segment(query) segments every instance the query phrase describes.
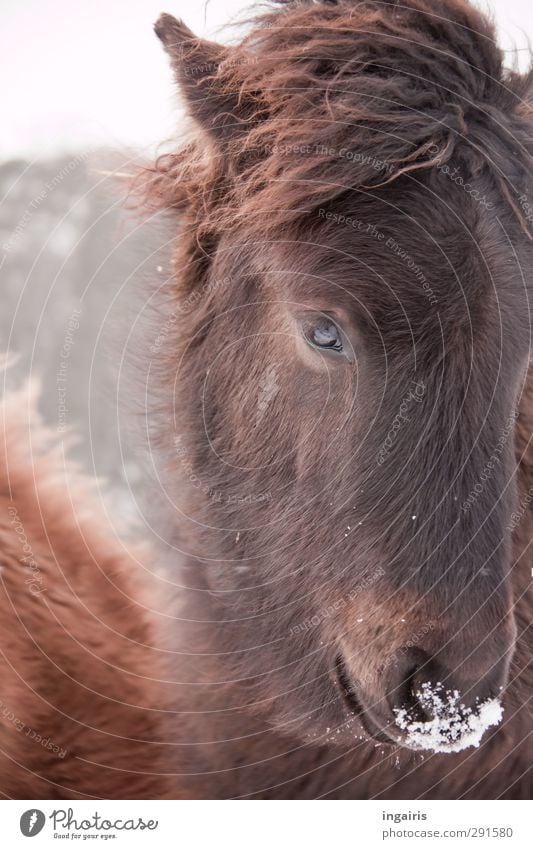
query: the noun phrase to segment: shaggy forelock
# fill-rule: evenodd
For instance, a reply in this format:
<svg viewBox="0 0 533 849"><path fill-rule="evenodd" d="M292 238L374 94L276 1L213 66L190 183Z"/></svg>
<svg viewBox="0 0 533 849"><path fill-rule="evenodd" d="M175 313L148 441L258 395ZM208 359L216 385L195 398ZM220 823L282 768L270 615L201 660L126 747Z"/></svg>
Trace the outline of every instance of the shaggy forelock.
<svg viewBox="0 0 533 849"><path fill-rule="evenodd" d="M160 158L151 173L149 192L152 202L162 207L193 207L199 240L203 235L230 231L239 223L259 222L263 230L281 226L352 188L377 189L407 174L461 158L470 175L487 169L498 191L527 231L527 223L516 197L528 180L531 166L529 108L525 101L531 85L531 73L521 76L504 68L491 21L463 0L407 0L403 3L341 0L337 2L277 2L272 10L256 18L249 34L237 46L227 49L215 70L193 63L189 76L205 73L213 98L205 97L205 86L196 94L205 115L211 110L216 120L221 99L233 97L238 105L231 115L232 131L218 150L193 142L177 154Z"/></svg>

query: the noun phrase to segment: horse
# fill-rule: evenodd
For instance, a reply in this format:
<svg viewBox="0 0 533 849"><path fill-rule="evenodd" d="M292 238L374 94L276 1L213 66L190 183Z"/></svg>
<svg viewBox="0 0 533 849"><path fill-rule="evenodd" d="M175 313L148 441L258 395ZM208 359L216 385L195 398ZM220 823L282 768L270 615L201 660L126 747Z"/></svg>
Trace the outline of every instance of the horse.
<svg viewBox="0 0 533 849"><path fill-rule="evenodd" d="M149 214L162 211L173 231L172 259L146 341L138 360L143 370L151 459L157 482L148 507L167 544L141 555L110 534L83 474L74 489L56 474L63 455L31 414L33 432L21 418L22 403L5 400L2 477L3 497L0 643L8 713L0 724L0 790L7 796L105 798L457 799L528 798L531 790L531 587L533 516L533 374L529 371L531 234L531 74L505 70L490 20L464 0L362 0L272 2L232 47L198 38L182 22L165 13L154 26L170 60L190 122L184 141L141 171L133 186ZM147 556L164 567L165 581L150 581L138 562Z"/></svg>
<svg viewBox="0 0 533 849"><path fill-rule="evenodd" d="M165 709L159 648L153 623L145 612L151 593L144 561L150 556L145 544L128 542L131 528L119 522L122 540L109 528L109 504L81 466L66 456L72 438L59 440L57 431L42 421L37 409L38 389L31 385L7 392L0 407L1 456L0 533L0 793L3 798L27 799L174 798L174 782L165 776L162 756L166 739L162 723Z"/></svg>
<svg viewBox="0 0 533 849"><path fill-rule="evenodd" d="M194 798L525 798L531 790L530 694L532 685L527 613L531 598L530 334L532 74L506 70L491 21L464 0L299 2L270 3L239 42L227 47L195 36L184 23L164 13L154 27L170 60L189 123L184 142L144 171L137 186L150 211L165 211L174 234L172 259L157 315L169 316L150 361L149 403L158 478L164 494L155 510L169 530L169 567L176 576L179 620L169 634L180 668L174 757Z"/></svg>

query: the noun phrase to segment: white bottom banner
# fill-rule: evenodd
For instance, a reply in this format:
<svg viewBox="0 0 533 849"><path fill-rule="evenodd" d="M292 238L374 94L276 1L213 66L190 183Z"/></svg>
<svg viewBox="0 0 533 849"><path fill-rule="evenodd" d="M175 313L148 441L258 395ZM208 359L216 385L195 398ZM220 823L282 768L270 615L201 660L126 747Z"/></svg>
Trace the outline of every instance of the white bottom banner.
<svg viewBox="0 0 533 849"><path fill-rule="evenodd" d="M125 847L179 847L209 849L217 846L260 849L288 849L293 846L326 849L336 840L343 849L377 847L491 847L501 846L528 849L533 846L531 821L532 806L530 802L506 801L435 801L431 802L329 801L273 801L267 807L262 801L95 801L49 802L41 801L0 801L2 828L1 846L9 849L20 846L47 847L71 843Z"/></svg>

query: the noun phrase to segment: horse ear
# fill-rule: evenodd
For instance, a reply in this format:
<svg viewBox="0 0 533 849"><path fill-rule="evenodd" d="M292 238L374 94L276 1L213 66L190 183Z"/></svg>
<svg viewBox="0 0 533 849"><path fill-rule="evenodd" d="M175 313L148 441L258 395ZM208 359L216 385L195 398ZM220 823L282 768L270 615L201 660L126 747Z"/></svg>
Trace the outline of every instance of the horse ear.
<svg viewBox="0 0 533 849"><path fill-rule="evenodd" d="M231 48L198 37L181 21L163 12L154 26L155 32L163 44L171 62L176 78L191 114L206 131L218 142L227 142L241 131L246 120L246 107L239 99L238 94L226 91L217 76L217 72L222 62L229 59L232 54Z"/></svg>

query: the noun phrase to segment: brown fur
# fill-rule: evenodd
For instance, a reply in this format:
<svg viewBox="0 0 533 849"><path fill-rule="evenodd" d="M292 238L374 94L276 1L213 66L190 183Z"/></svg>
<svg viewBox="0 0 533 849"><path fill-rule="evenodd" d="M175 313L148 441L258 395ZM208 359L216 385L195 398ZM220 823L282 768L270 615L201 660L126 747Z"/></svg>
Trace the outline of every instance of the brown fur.
<svg viewBox="0 0 533 849"><path fill-rule="evenodd" d="M155 26L170 59L196 133L180 151L160 158L140 182L149 203L174 212L177 231L173 278L164 290L172 320L150 365L150 376L159 375L159 408L149 405L162 453L158 472L175 507L166 518L173 545L187 552L185 569L179 572L181 610L204 625L181 624L175 637L185 681L177 702L187 713L175 737L184 744L181 755L193 796L523 798L531 794L531 644L526 622L531 590L530 516L521 519L511 551L510 517L518 502L516 465L509 439L474 504L462 511L516 405L521 408L518 442L522 470L519 486L528 492L531 413L529 397L520 402L529 352L531 241L526 211L519 198L531 188L531 76L505 71L490 22L463 0L390 2L302 2L284 2L258 20L241 43L228 49L196 38L183 24L164 14ZM400 667L418 653L425 675L445 675L474 701L506 686L504 724L477 749L453 755L415 756L382 741L388 694ZM332 311L356 349L357 370L322 360L299 339L298 310ZM404 428L386 464L375 461L408 385L418 379L426 389L415 423ZM384 248L393 237L431 281L433 304L402 262ZM339 660L365 709L365 722L345 708L336 678ZM277 384L265 417L255 420L260 388L269 372ZM344 225L341 217L364 221L363 231Z"/></svg>
<svg viewBox="0 0 533 849"><path fill-rule="evenodd" d="M149 414L159 443L158 471L166 494L153 508L168 536L167 566L175 577L176 592L160 601L172 619L153 639L168 659L159 676L168 681L175 719L160 727L160 712L127 708L124 702L165 709L169 696L143 677L152 667L151 622L129 613L106 578L112 574L128 594L132 561L89 518L81 536L76 520L85 495L71 507L63 484L49 481L58 453L28 463L16 441L21 425L16 413L8 430L5 511L14 503L44 569L52 603L28 596L14 529L4 518L2 650L6 660L6 701L23 723L41 727L73 756L68 761L48 755L5 722L0 725L5 762L1 786L6 794L165 795L169 790L160 772L177 775L172 793L200 798L528 798L531 794L531 585L533 512L529 506L511 535L511 516L532 485L533 378L528 374L532 251L527 215L518 197L531 189L530 77L504 72L490 23L464 0L388 2L302 2L279 3L235 49L197 40L180 22L163 15L156 28L167 49L196 129L196 137L143 175L142 188L151 205L171 210L176 229L175 273L161 302L171 317L150 364ZM471 703L503 692L504 720L477 748L446 755L413 754L394 736L385 712L403 663L417 651L416 675L442 673ZM303 342L298 321L300 311L333 311L356 348L356 364L323 359ZM408 385L418 379L426 387L413 425L403 428L385 464L375 461ZM521 414L497 461L470 509L461 511L516 406ZM400 258L383 249L390 236L423 268L437 301L433 305ZM277 384L264 417L256 418L258 390L269 368ZM364 232L339 224L340 215L365 221ZM33 651L36 632L57 667ZM115 767L132 770L132 793ZM442 165L465 175L459 189ZM341 147L363 154L357 161L340 154ZM130 740L167 740L165 748ZM110 622L121 636L106 640ZM88 663L86 645L100 660ZM59 633L53 613L66 624ZM37 690L29 702L27 681Z"/></svg>
<svg viewBox="0 0 533 849"><path fill-rule="evenodd" d="M130 550L112 535L108 517L98 502L96 487L67 461L55 435L41 426L27 388L9 396L1 408L0 590L0 792L7 798L164 798L170 791L161 767L162 715L158 710L158 652L153 646L153 630L143 605L149 598L141 582L138 556L147 552Z"/></svg>

